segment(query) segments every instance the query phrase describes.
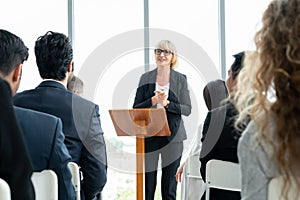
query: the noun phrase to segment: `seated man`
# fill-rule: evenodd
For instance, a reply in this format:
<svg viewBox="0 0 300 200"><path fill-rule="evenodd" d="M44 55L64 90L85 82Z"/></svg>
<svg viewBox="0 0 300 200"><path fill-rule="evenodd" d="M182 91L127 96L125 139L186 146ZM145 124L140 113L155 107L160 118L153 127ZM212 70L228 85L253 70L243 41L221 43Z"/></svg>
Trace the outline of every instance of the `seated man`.
<svg viewBox="0 0 300 200"><path fill-rule="evenodd" d="M102 190L107 180L106 174L107 170L106 147L100 120L99 110L99 106L67 90L66 86L68 81L73 75L73 52L71 44L68 38L63 34L49 31L44 35L38 38L35 44L35 50L36 60L40 75L44 80L35 89L24 91L15 95L14 100L14 105L43 112L59 117L62 121L63 125L63 131L65 135L65 143L70 153L73 162L77 163L80 167L83 175L81 199L94 199Z"/></svg>
<svg viewBox="0 0 300 200"><path fill-rule="evenodd" d="M71 157L64 143L65 138L62 131L62 124L60 119L54 116L48 114L35 111L18 107L15 107L16 118L23 133L25 141L27 145L34 170L39 172L45 169L52 169L56 173L58 177L58 181L59 199L75 199L75 191L71 181L72 176L70 172L67 164L71 161Z"/></svg>
<svg viewBox="0 0 300 200"><path fill-rule="evenodd" d="M25 140L25 143L29 152L34 171L41 171L45 169L51 169L57 174L58 178L59 199L75 199L75 191L71 181L71 174L68 167L68 162L71 162L71 157L64 143L64 136L62 132L62 124L59 118L43 113L21 108L15 107L16 116ZM28 50L21 39L15 35L5 30L0 30L0 55L5 55L0 58L0 75L9 82L14 95L19 87L23 62L28 59Z"/></svg>
<svg viewBox="0 0 300 200"><path fill-rule="evenodd" d="M21 133L17 124L13 109L11 98L11 90L9 85L7 82L0 78L0 109L1 107L0 117L0 177L7 182L10 188L12 200L24 199L31 200L35 200L34 189L31 180L32 172L33 172L32 168L25 144ZM1 33L0 34L0 43L2 42Z"/></svg>
<svg viewBox="0 0 300 200"><path fill-rule="evenodd" d="M68 81L67 85L67 89L75 94L79 95L80 96L84 95L83 94L83 89L84 85L82 80L78 77L74 75L73 75L71 79Z"/></svg>

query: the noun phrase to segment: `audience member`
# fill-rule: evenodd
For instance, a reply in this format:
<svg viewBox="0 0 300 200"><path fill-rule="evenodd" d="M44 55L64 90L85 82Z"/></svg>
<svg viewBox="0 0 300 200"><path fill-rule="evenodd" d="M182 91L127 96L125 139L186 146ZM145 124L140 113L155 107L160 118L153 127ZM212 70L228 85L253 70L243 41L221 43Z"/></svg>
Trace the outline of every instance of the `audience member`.
<svg viewBox="0 0 300 200"><path fill-rule="evenodd" d="M106 147L100 120L99 109L98 105L68 91L66 87L68 79L73 75L73 50L69 39L63 34L50 31L44 35L39 37L35 44L35 48L36 62L39 70L40 76L44 79L35 89L24 91L15 95L14 100L15 105L51 114L61 118L63 125L63 131L65 135L65 143L69 151L73 161L77 163L81 168L83 175L81 199L94 199L96 195L101 192L107 180L107 168Z"/></svg>
<svg viewBox="0 0 300 200"><path fill-rule="evenodd" d="M191 112L191 103L186 76L174 70L178 62L176 49L174 44L167 40L162 40L156 45L156 49L154 51L157 68L151 71L145 73L141 76L138 88L136 94L133 107L136 108L152 108L150 107L164 108L166 112L168 124L172 135L168 137L150 137L145 139L145 194L145 200L153 200L156 188L157 178L157 171L159 156L161 154L162 168L161 189L162 199L176 199L176 194L177 184L175 176L180 163L183 150L183 141L187 138L185 129L182 118L182 115L188 116Z"/></svg>
<svg viewBox="0 0 300 200"><path fill-rule="evenodd" d="M242 85L238 85L237 96L237 107L240 113L239 117L236 123L244 122L245 116L250 115L252 121L250 123L242 134L238 146L238 157L240 162L242 175L242 199L247 200L253 199L268 200L268 185L271 179L281 175L284 179L284 183L281 192L283 199L287 199L286 195L289 190L292 181L297 181L296 191L299 198L300 184L299 179L300 157L300 131L299 127L300 121L300 45L299 41L300 13L300 0L272 0L264 12L262 19L262 26L256 34L254 39L256 46L255 52L246 55L245 68L241 73L238 81L245 83Z"/></svg>
<svg viewBox="0 0 300 200"><path fill-rule="evenodd" d="M71 181L71 174L68 167L68 164L71 159L70 155L64 143L64 136L62 132L62 125L60 119L56 117L43 113L17 107L14 108L17 120L23 134L33 166L34 171L41 171L45 169L52 169L57 174L58 178L59 199L75 199L75 191ZM0 30L0 52L3 56L0 60L0 75L9 83L14 96L20 84L23 63L28 57L28 49L20 38L9 32L4 30Z"/></svg>
<svg viewBox="0 0 300 200"><path fill-rule="evenodd" d="M209 111L218 107L221 106L223 101L228 97L228 93L225 81L219 79L217 80L211 81L205 86L203 90L203 94L204 100L208 110ZM189 186L188 191L185 190L187 181L185 165L186 162L183 162L181 166L178 169L176 175L176 181L181 182L182 180L181 199L186 200L190 199L193 200L200 199L204 191L200 189L205 185L201 179L193 178L193 177L189 179ZM195 141L192 145L189 157L196 156L200 157L201 144L202 130L202 126L199 126Z"/></svg>
<svg viewBox="0 0 300 200"><path fill-rule="evenodd" d="M82 80L77 76L73 75L71 79L68 81L67 85L67 89L75 94L79 95L80 96L84 95L83 94L83 89L84 85Z"/></svg>
<svg viewBox="0 0 300 200"><path fill-rule="evenodd" d="M237 82L237 77L242 67L242 62L244 55L244 51L235 55L234 56L235 60L230 69L228 78L226 82L229 92L229 98L228 102L224 105L220 107L213 110L209 111L205 120L202 135L202 146L200 154L201 169L200 170L202 177L205 182L206 178L205 175L206 169L206 164L209 160L214 159L222 160L231 162L238 163L237 152L237 147L239 136L239 132L234 128L235 117L238 113L233 102L233 93L235 90ZM210 199L217 200L231 200L240 199L240 192L227 191L223 190L215 189L211 189L210 195ZM204 194L201 199L205 199L205 192Z"/></svg>
<svg viewBox="0 0 300 200"><path fill-rule="evenodd" d="M224 100L227 99L228 95L228 92L225 81L218 79L217 80L211 81L204 87L203 92L203 97L208 110L209 111L210 111L223 105L224 104Z"/></svg>
<svg viewBox="0 0 300 200"><path fill-rule="evenodd" d="M0 109L1 107L0 117L0 177L7 182L10 188L11 192L11 196L12 200L18 200L22 199L33 200L35 199L35 195L33 186L31 180L32 173L33 171L27 151L26 147L24 143L23 137L17 123L13 109L11 97L12 95L10 87L8 83L0 78ZM2 49L3 38L0 29L0 60L4 59L3 58ZM0 61L0 67L2 66Z"/></svg>

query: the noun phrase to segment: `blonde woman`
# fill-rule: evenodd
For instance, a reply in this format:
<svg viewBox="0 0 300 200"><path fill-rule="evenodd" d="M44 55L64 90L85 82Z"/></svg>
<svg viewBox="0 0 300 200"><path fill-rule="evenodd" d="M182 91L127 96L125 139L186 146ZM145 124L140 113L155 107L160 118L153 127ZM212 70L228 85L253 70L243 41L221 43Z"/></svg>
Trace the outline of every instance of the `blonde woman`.
<svg viewBox="0 0 300 200"><path fill-rule="evenodd" d="M241 165L242 177L242 199L247 200L254 199L267 200L268 185L269 181L274 177L281 175L285 178L283 190L281 191L286 200L286 195L289 189L289 185L294 178L299 176L300 162L300 0L273 0L269 5L263 15L262 22L262 28L256 33L255 37L256 51L250 54L246 55L245 66L240 75L238 81L244 84L238 84L238 88L236 96L237 106L240 113L237 123L243 122L247 115L250 115L252 120L240 138L238 146L238 157ZM300 185L296 178L298 191L300 191ZM274 98L268 98L273 95Z"/></svg>
<svg viewBox="0 0 300 200"><path fill-rule="evenodd" d="M165 108L169 127L172 135L168 137L155 137L155 136L145 139L145 195L145 200L153 200L155 192L157 180L157 172L159 156L161 156L162 173L161 184L161 189L162 199L171 200L176 200L176 192L177 184L175 176L180 163L181 157L183 150L183 142L187 137L182 117L182 115L188 116L191 112L191 103L186 76L174 70L177 65L177 52L174 44L168 40L161 40L156 46L154 51L157 68L142 75L137 89L133 108Z"/></svg>

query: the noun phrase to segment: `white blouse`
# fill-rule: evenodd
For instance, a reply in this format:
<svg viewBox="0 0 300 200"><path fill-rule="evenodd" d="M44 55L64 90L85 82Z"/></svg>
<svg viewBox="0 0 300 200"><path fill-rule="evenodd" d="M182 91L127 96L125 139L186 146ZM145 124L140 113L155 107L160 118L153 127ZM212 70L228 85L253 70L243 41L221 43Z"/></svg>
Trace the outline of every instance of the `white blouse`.
<svg viewBox="0 0 300 200"><path fill-rule="evenodd" d="M171 84L167 83L167 84L163 86L159 85L156 81L156 84L155 91L162 90L166 93L164 94L167 94L167 98L168 98L169 90L169 85ZM163 108L164 106L162 104L158 103L157 106L157 108Z"/></svg>

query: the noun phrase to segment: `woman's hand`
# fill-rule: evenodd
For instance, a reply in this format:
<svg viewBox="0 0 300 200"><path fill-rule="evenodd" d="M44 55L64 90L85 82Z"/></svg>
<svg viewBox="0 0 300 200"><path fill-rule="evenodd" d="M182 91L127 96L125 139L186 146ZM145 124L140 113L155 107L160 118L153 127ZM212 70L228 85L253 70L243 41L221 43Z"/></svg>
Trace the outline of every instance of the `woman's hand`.
<svg viewBox="0 0 300 200"><path fill-rule="evenodd" d="M157 103L159 103L163 105L164 107L165 105L166 104L168 95L166 94L164 90L158 90L156 91L155 92L155 96L157 99Z"/></svg>
<svg viewBox="0 0 300 200"><path fill-rule="evenodd" d="M183 163L178 169L176 173L176 182L181 182L182 180L182 176L183 170L185 163Z"/></svg>

